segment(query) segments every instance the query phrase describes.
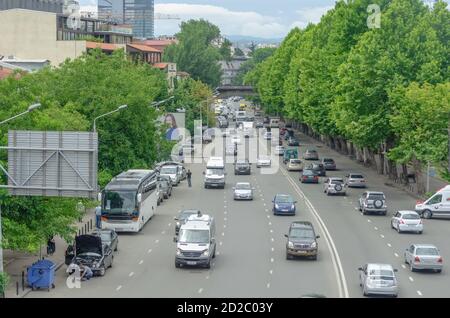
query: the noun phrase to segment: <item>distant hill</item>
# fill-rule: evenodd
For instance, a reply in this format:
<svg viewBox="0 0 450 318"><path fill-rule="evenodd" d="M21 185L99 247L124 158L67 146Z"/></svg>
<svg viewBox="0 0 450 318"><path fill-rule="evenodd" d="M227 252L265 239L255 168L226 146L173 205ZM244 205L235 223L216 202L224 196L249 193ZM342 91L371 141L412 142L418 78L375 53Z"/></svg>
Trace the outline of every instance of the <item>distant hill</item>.
<svg viewBox="0 0 450 318"><path fill-rule="evenodd" d="M257 44L275 44L283 42L283 38L262 38L249 36L233 35L226 35L223 37L225 37L234 43L238 43L240 44L254 42Z"/></svg>

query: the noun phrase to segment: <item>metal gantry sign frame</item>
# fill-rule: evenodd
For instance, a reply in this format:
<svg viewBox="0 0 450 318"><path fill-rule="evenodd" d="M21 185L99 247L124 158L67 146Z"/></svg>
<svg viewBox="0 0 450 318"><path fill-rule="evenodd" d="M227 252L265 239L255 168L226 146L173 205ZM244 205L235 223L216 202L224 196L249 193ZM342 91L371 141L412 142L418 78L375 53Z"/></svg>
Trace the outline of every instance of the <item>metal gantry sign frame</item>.
<svg viewBox="0 0 450 318"><path fill-rule="evenodd" d="M0 148L8 150L8 171L0 164L0 169L5 173L8 179L8 185L0 185L0 188L8 188L11 195L36 196L83 197L95 199L98 191L97 179L98 135L94 132L33 131L23 131L9 130L8 135L8 146Z"/></svg>

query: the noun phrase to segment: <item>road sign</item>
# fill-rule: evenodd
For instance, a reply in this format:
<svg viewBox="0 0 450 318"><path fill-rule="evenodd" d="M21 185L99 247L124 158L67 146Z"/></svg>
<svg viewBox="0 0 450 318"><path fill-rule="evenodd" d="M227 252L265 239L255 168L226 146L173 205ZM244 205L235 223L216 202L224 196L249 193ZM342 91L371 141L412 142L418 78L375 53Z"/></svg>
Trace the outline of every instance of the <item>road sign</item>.
<svg viewBox="0 0 450 318"><path fill-rule="evenodd" d="M85 197L95 199L97 195L97 172L98 138L97 133L89 132L28 131L8 131L8 147L0 147L8 150L8 171L0 165L0 169L8 176L8 185L0 185L0 187L10 189L10 195L77 197Z"/></svg>
<svg viewBox="0 0 450 318"><path fill-rule="evenodd" d="M430 167L429 170L429 176L431 177L435 177L436 175L436 171L434 167Z"/></svg>

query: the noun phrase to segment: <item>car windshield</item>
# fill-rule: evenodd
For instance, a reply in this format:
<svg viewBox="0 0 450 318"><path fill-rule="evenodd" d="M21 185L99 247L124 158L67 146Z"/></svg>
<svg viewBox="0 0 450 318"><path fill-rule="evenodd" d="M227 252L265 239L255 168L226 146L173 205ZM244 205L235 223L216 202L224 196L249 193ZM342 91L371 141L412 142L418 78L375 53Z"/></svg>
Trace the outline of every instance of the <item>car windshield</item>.
<svg viewBox="0 0 450 318"><path fill-rule="evenodd" d="M251 188L250 184L248 183L237 183L235 188L238 190L250 190Z"/></svg>
<svg viewBox="0 0 450 318"><path fill-rule="evenodd" d="M330 158L325 158L324 157L323 162L328 163L334 163L334 160Z"/></svg>
<svg viewBox="0 0 450 318"><path fill-rule="evenodd" d="M183 229L180 231L179 238L179 242L182 243L197 243L202 244L209 243L209 230L199 230L187 229Z"/></svg>
<svg viewBox="0 0 450 318"><path fill-rule="evenodd" d="M278 203L293 203L293 200L291 196L287 195L277 195L275 199L275 202Z"/></svg>
<svg viewBox="0 0 450 318"><path fill-rule="evenodd" d="M308 176L314 175L316 174L315 172L311 170L305 170L307 169L303 170L303 175Z"/></svg>
<svg viewBox="0 0 450 318"><path fill-rule="evenodd" d="M402 218L404 219L408 219L415 220L420 219L420 216L416 213L405 213L407 214L403 214Z"/></svg>
<svg viewBox="0 0 450 318"><path fill-rule="evenodd" d="M312 229L298 228L292 228L289 237L295 239L316 238Z"/></svg>
<svg viewBox="0 0 450 318"><path fill-rule="evenodd" d="M307 153L311 154L315 154L317 152L314 150L307 150Z"/></svg>
<svg viewBox="0 0 450 318"><path fill-rule="evenodd" d="M352 174L351 173L350 178L355 179L363 179L365 178L361 175L357 174Z"/></svg>
<svg viewBox="0 0 450 318"><path fill-rule="evenodd" d="M259 160L269 160L269 157L267 157L263 156L265 157L260 157Z"/></svg>
<svg viewBox="0 0 450 318"><path fill-rule="evenodd" d="M194 215L195 215L199 212L195 211L184 211L182 212L181 212L178 218L180 220L185 220L189 218L189 216Z"/></svg>
<svg viewBox="0 0 450 318"><path fill-rule="evenodd" d="M100 234L102 242L107 242L111 241L111 234L108 232L103 232Z"/></svg>
<svg viewBox="0 0 450 318"><path fill-rule="evenodd" d="M294 164L300 164L301 162L301 160L296 159L292 160L291 158L290 162Z"/></svg>
<svg viewBox="0 0 450 318"><path fill-rule="evenodd" d="M161 167L161 172L159 173L164 174L176 174L177 172L177 167L170 166L166 166L162 168Z"/></svg>
<svg viewBox="0 0 450 318"><path fill-rule="evenodd" d="M341 179L332 179L331 182L331 184L339 184L343 183L343 180Z"/></svg>
<svg viewBox="0 0 450 318"><path fill-rule="evenodd" d="M248 164L248 162L241 161L237 161L236 164L238 166L247 166Z"/></svg>
<svg viewBox="0 0 450 318"><path fill-rule="evenodd" d="M223 169L207 169L206 171L206 175L222 175L223 173Z"/></svg>
<svg viewBox="0 0 450 318"><path fill-rule="evenodd" d="M107 211L107 213L120 214L122 213L127 214L131 214L134 210L136 206L135 201L136 195L136 191L106 191L104 196L103 205L103 209Z"/></svg>
<svg viewBox="0 0 450 318"><path fill-rule="evenodd" d="M369 275L371 278L372 279L381 280L393 280L394 276L393 270L373 269L371 271L370 269Z"/></svg>
<svg viewBox="0 0 450 318"><path fill-rule="evenodd" d="M369 194L368 199L369 200L384 200L385 198L383 194Z"/></svg>
<svg viewBox="0 0 450 318"><path fill-rule="evenodd" d="M438 249L434 248L429 247L431 248L417 248L416 251L416 255L424 255L435 256L439 255Z"/></svg>

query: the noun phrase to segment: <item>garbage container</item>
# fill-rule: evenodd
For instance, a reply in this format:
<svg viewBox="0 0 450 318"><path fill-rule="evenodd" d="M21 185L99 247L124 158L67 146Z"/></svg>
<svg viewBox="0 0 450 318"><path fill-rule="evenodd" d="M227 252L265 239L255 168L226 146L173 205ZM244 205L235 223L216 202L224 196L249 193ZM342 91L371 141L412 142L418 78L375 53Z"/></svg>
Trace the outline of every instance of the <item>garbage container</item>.
<svg viewBox="0 0 450 318"><path fill-rule="evenodd" d="M27 278L28 286L32 288L32 290L40 289L41 288L50 290L50 288L55 288L54 282L56 265L49 260L41 260L34 263L27 268Z"/></svg>

